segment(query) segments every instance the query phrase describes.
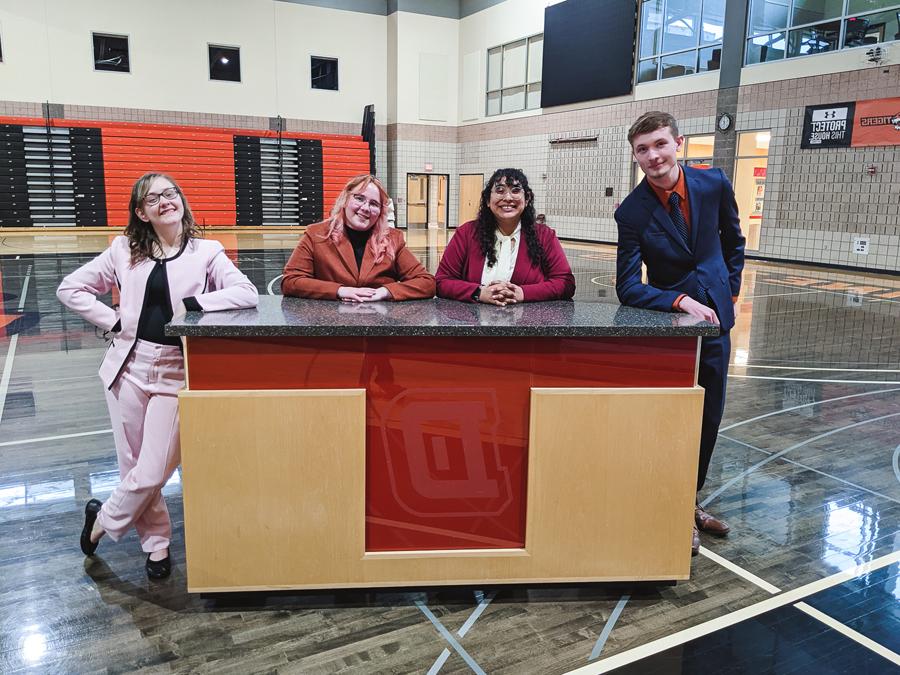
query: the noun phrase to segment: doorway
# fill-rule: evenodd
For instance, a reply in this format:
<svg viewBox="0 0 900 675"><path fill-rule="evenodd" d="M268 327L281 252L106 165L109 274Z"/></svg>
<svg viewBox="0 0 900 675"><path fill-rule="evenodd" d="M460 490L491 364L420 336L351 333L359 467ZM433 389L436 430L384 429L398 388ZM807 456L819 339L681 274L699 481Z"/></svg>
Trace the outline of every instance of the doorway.
<svg viewBox="0 0 900 675"><path fill-rule="evenodd" d="M449 190L449 175L439 174L407 174L407 213L406 222L407 226L424 226L432 228L446 228L449 218L449 202L448 198Z"/></svg>
<svg viewBox="0 0 900 675"><path fill-rule="evenodd" d="M480 198L484 183L484 174L464 174L460 176L460 186L458 224L461 224L476 219L480 204Z"/></svg>

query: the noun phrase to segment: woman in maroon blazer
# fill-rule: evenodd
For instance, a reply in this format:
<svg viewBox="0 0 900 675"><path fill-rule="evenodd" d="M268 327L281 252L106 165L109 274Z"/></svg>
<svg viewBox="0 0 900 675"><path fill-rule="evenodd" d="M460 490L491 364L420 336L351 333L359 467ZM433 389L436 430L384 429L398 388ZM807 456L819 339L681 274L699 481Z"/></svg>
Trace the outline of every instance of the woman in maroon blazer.
<svg viewBox="0 0 900 675"><path fill-rule="evenodd" d="M493 174L482 192L478 217L460 226L446 247L435 276L438 297L505 306L509 304L525 302L570 299L575 293L575 280L564 252L553 230L537 222L533 202L534 195L523 172L517 169L499 169Z"/></svg>

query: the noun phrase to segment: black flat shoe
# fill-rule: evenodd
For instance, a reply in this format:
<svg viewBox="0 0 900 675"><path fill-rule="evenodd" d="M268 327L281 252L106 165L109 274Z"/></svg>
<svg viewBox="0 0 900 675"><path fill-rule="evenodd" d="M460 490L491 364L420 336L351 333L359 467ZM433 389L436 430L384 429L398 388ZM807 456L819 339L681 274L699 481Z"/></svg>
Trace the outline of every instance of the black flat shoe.
<svg viewBox="0 0 900 675"><path fill-rule="evenodd" d="M85 506L85 516L84 525L80 537L80 546L81 550L85 556L92 556L97 548L99 542L92 542L90 538L91 533L96 520L103 503L96 499L90 499Z"/></svg>
<svg viewBox="0 0 900 675"><path fill-rule="evenodd" d="M164 559L157 561L150 560L150 554L148 554L147 560L145 565L148 578L153 579L163 579L169 576L171 572L171 556L169 553Z"/></svg>

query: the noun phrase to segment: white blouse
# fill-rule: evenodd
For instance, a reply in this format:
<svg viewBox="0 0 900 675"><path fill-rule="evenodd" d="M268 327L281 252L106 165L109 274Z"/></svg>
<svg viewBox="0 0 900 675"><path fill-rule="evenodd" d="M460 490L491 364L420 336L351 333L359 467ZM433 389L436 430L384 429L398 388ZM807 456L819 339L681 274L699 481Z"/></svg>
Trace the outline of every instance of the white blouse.
<svg viewBox="0 0 900 675"><path fill-rule="evenodd" d="M496 281L510 282L515 266L520 238L521 225L517 224L515 230L508 236L503 234L498 227L496 231L495 250L497 262L490 268L486 257L480 284L484 286Z"/></svg>

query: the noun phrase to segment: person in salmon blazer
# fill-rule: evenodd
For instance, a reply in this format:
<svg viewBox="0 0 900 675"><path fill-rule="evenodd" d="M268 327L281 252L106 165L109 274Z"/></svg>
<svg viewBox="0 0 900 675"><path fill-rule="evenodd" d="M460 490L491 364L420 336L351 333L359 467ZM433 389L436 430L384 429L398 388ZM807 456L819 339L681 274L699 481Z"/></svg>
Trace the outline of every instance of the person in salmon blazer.
<svg viewBox="0 0 900 675"><path fill-rule="evenodd" d="M533 204L534 196L523 171L509 168L496 170L482 191L478 218L461 225L448 243L436 273L437 297L505 306L516 303L553 300L571 299L575 291L575 280L568 261L554 231L544 224L537 222Z"/></svg>
<svg viewBox="0 0 900 675"><path fill-rule="evenodd" d="M246 276L236 268L219 242L202 239L185 195L171 176L148 172L134 184L130 199L128 225L103 253L66 276L56 292L60 302L112 337L100 366L99 374L105 387L121 480L105 503L93 498L86 503L79 547L86 556L92 556L104 535L117 542L133 527L147 556L145 570L150 579L166 578L171 572L170 542L173 528L161 490L180 464L178 392L185 384L184 358L180 338L166 335L164 325L187 310L208 312L256 307L259 293ZM119 304L111 307L100 298L115 288L119 291Z"/></svg>
<svg viewBox="0 0 900 675"><path fill-rule="evenodd" d="M397 301L432 298L435 292L435 280L406 246L402 232L389 227L387 220L389 198L382 184L373 176L364 174L351 179L338 196L329 219L309 226L285 266L281 286L284 296L351 302Z"/></svg>

